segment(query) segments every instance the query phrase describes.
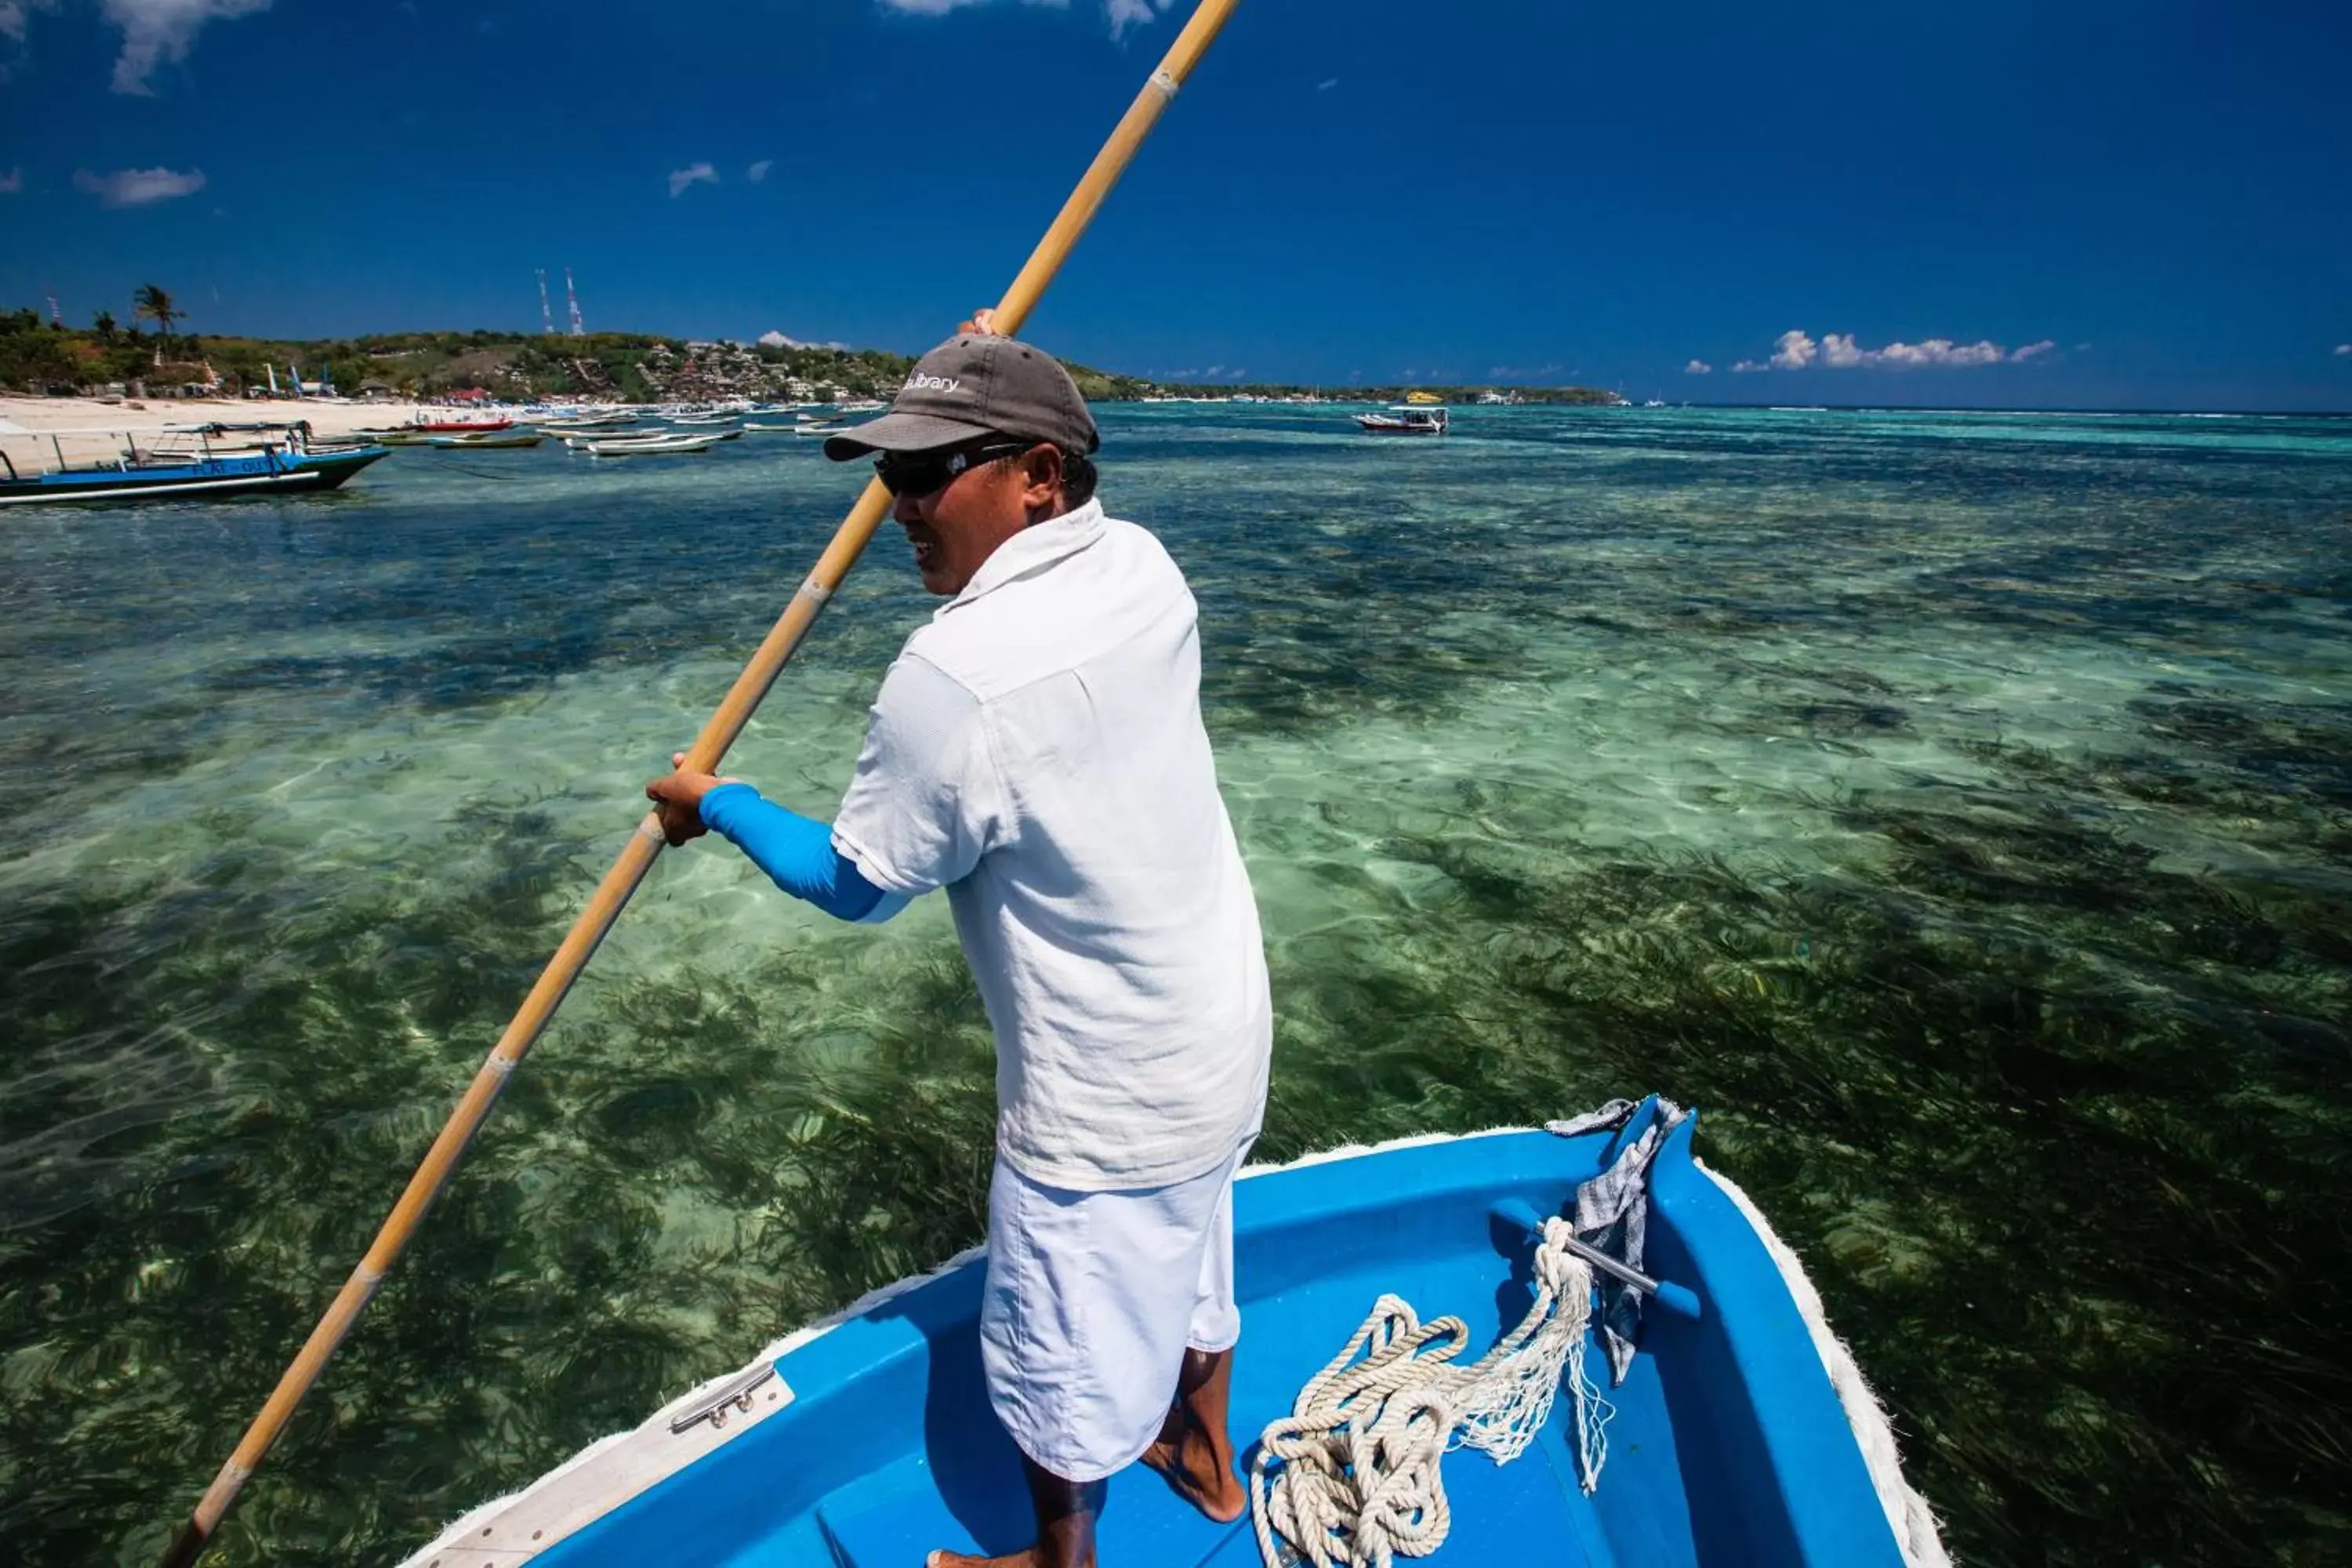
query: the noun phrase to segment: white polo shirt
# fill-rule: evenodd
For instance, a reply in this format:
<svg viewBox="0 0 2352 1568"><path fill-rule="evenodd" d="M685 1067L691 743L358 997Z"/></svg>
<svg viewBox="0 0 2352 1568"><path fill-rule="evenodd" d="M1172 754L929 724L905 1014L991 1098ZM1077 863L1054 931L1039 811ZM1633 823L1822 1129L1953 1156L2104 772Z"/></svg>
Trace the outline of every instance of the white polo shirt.
<svg viewBox="0 0 2352 1568"><path fill-rule="evenodd" d="M834 844L877 887L910 897L944 886L997 1041L998 1152L1019 1173L1045 1184L1083 1190L1153 1187L1198 1176L1223 1163L1262 1118L1273 1026L1256 904L1220 794L1200 708L1196 605L1179 569L1153 535L1088 504L1001 544L961 593L910 637L882 684L857 768L833 828Z"/></svg>

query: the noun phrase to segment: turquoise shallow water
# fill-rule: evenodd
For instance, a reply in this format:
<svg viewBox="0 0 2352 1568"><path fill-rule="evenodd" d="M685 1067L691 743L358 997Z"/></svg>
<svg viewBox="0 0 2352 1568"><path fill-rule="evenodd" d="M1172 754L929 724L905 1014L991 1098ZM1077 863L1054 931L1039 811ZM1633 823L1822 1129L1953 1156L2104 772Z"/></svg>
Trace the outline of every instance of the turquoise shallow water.
<svg viewBox="0 0 2352 1568"><path fill-rule="evenodd" d="M2352 1553L2352 422L2278 418L1465 409L1443 444L1363 441L1337 411L1208 405L1106 410L1106 499L1168 540L1202 600L1209 724L1266 919L1280 1020L1267 1157L1404 1131L1523 1122L1654 1088L1704 1107L1703 1153L1745 1183L1797 1246L1908 1437L1914 1473L1972 1563L2335 1563ZM149 1561L335 1287L638 810L636 790L708 709L834 525L856 480L785 437L673 465L594 468L556 452L399 453L330 499L9 518L0 532L0 778L18 805L0 885L0 1538L16 1562ZM707 844L667 858L509 1093L452 1191L231 1520L220 1561L379 1560L862 1288L932 1263L978 1235L991 1115L987 1034L942 909L919 908L879 933L828 928ZM928 603L887 531L730 763L785 801L830 812L880 669Z"/></svg>

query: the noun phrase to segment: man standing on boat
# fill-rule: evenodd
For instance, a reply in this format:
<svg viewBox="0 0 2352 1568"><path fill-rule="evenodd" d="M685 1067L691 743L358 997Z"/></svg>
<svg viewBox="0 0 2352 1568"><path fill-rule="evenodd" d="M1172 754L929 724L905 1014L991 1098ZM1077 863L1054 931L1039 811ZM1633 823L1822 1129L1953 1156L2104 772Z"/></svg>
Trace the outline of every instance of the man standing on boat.
<svg viewBox="0 0 2352 1568"><path fill-rule="evenodd" d="M1200 708L1196 605L1180 570L1151 533L1106 515L1094 495L1097 430L1075 384L1051 355L990 331L986 311L917 363L887 415L825 441L835 460L874 454L926 589L950 601L911 636L884 679L848 793L829 828L765 801L750 785L681 770L648 786L672 845L715 829L791 892L845 920L885 921L913 898L944 887L997 1040L998 1125L980 1339L992 1406L1023 1454L1039 1531L1033 1548L998 1560L933 1552L932 1568L1078 1568L1095 1563L1095 1523L1107 1478L1141 1458L1211 1519L1232 1521L1244 1510L1225 1417L1239 1320L1233 1279L1231 1184L1264 1112L1272 1016L1258 913L1216 780Z"/></svg>

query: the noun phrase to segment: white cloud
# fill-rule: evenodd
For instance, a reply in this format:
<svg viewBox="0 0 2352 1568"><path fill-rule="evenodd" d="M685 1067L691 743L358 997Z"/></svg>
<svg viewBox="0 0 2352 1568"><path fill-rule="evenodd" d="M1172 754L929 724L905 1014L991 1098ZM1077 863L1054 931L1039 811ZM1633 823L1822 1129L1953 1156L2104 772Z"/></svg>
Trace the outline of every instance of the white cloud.
<svg viewBox="0 0 2352 1568"><path fill-rule="evenodd" d="M1849 368L1864 363L1864 353L1856 347L1853 336L1830 333L1825 335L1822 358L1824 364L1831 368Z"/></svg>
<svg viewBox="0 0 2352 1568"><path fill-rule="evenodd" d="M1106 13L1113 37L1119 37L1129 26L1149 24L1160 12L1170 8L1174 0L1105 0Z"/></svg>
<svg viewBox="0 0 2352 1568"><path fill-rule="evenodd" d="M1339 85L1339 79L1333 78L1324 79L1318 83L1316 90L1319 92L1328 91Z"/></svg>
<svg viewBox="0 0 2352 1568"><path fill-rule="evenodd" d="M76 188L98 195L102 205L111 207L140 206L191 195L205 186L206 178L201 170L192 169L184 173L160 166L148 169L124 169L102 175L79 169L72 178Z"/></svg>
<svg viewBox="0 0 2352 1568"><path fill-rule="evenodd" d="M1745 359L1732 365L1735 372L1807 368L1816 363L1827 369L1877 368L1961 368L2026 361L2055 350L2054 342L2044 339L2011 351L1987 339L1967 344L1938 337L1917 343L1894 342L1876 349L1862 347L1853 334L1824 333L1818 342L1801 331L1790 331L1776 340L1776 351L1766 363Z"/></svg>
<svg viewBox="0 0 2352 1568"><path fill-rule="evenodd" d="M21 168L12 168L5 174L0 174L0 195L16 195L23 189L23 176Z"/></svg>
<svg viewBox="0 0 2352 1568"><path fill-rule="evenodd" d="M1769 362L1775 368L1792 369L1802 368L1811 363L1818 352L1814 340L1801 331L1792 330L1783 333L1776 341L1776 351Z"/></svg>
<svg viewBox="0 0 2352 1568"><path fill-rule="evenodd" d="M1129 26L1148 23L1173 6L1174 0L1103 0L1104 11L1113 37L1120 37ZM922 16L938 16L967 5L982 4L986 0L878 0L886 8ZM1024 0L1027 4L1063 8L1068 0ZM0 0L2 5L11 0Z"/></svg>
<svg viewBox="0 0 2352 1568"><path fill-rule="evenodd" d="M2352 357L2352 342L2340 343L2334 348L2333 353L2336 356L2346 357Z"/></svg>
<svg viewBox="0 0 2352 1568"><path fill-rule="evenodd" d="M698 161L683 169L672 171L667 177L669 195L673 198L679 196L687 189L698 183L718 183L719 177L712 163L706 161Z"/></svg>
<svg viewBox="0 0 2352 1568"><path fill-rule="evenodd" d="M0 0L0 37L20 45L25 39L29 17L34 11L53 9L58 0Z"/></svg>
<svg viewBox="0 0 2352 1568"><path fill-rule="evenodd" d="M1769 369L1800 369L1809 365L1820 352L1820 345L1808 334L1801 331L1791 330L1781 334L1776 341L1776 351L1766 363L1742 359L1731 367L1735 373L1760 372Z"/></svg>
<svg viewBox="0 0 2352 1568"><path fill-rule="evenodd" d="M102 10L106 18L122 30L121 48L115 64L111 86L116 93L151 95L150 77L161 64L184 62L196 33L208 22L231 18L268 9L272 0L103 0Z"/></svg>
<svg viewBox="0 0 2352 1568"><path fill-rule="evenodd" d="M1685 374L1702 375L1711 374L1714 366L1697 358L1691 358L1685 367Z"/></svg>
<svg viewBox="0 0 2352 1568"><path fill-rule="evenodd" d="M1949 340L1932 339L1916 345L1895 342L1872 355L1864 350L1864 363L1878 363L1901 367L1934 366L1964 367L2002 363L2007 356L2001 346L1983 339L1973 344L1956 344Z"/></svg>
<svg viewBox="0 0 2352 1568"><path fill-rule="evenodd" d="M756 184L762 183L774 165L774 161L771 159L761 159L751 163L747 170L746 176L749 183Z"/></svg>
<svg viewBox="0 0 2352 1568"><path fill-rule="evenodd" d="M803 346L798 341L778 331L772 330L761 334L756 341L759 345L783 348L791 348Z"/></svg>

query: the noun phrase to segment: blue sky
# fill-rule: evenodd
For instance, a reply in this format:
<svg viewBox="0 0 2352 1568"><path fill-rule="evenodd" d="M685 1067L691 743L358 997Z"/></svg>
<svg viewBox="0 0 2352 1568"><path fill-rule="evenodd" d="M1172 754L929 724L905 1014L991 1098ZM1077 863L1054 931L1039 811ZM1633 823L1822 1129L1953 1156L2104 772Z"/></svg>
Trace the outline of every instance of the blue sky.
<svg viewBox="0 0 2352 1568"><path fill-rule="evenodd" d="M2352 409L2352 5L2344 0L1599 5L1563 0L1247 0L1066 269L1028 334L1074 359L1133 373L1291 380L1577 382L1691 401ZM0 0L0 306L57 295L77 322L152 279L179 295L195 330L299 334L536 324L535 268L575 269L589 326L750 339L764 331L917 351L999 291L1177 27L1150 0L772 0L771 4L370 0Z"/></svg>

